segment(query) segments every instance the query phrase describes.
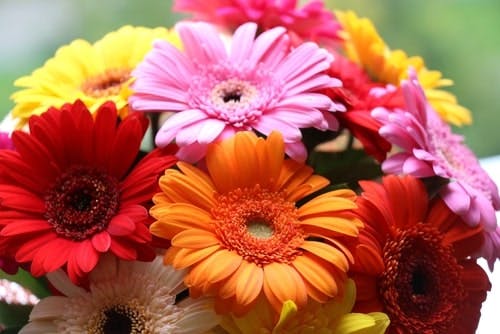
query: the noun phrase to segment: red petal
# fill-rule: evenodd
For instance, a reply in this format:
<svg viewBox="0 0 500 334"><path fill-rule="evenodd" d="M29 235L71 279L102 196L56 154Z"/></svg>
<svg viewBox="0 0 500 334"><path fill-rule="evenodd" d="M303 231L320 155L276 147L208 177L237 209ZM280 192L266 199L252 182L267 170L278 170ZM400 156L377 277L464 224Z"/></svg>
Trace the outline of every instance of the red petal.
<svg viewBox="0 0 500 334"><path fill-rule="evenodd" d="M136 226L134 222L131 218L126 215L118 214L112 218L108 226L107 231L109 234L119 236L125 236L130 234L134 232Z"/></svg>
<svg viewBox="0 0 500 334"><path fill-rule="evenodd" d="M99 254L93 246L90 240L83 240L78 246L76 253L78 261L79 266L84 273L87 273L94 269L97 263L99 258Z"/></svg>
<svg viewBox="0 0 500 334"><path fill-rule="evenodd" d="M137 257L137 252L134 247L125 241L121 240L117 238L113 238L111 241L111 245L110 249L112 253L113 253L118 257L125 260L135 260Z"/></svg>
<svg viewBox="0 0 500 334"><path fill-rule="evenodd" d="M110 247L111 243L111 238L107 231L103 231L93 236L91 240L93 247L98 251L103 253L107 251Z"/></svg>

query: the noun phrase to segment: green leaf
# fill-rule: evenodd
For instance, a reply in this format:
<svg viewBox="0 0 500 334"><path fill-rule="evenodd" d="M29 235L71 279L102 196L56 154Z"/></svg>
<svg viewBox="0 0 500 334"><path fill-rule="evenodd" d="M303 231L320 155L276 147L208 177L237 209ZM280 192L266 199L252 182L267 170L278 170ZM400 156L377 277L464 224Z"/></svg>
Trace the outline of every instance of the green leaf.
<svg viewBox="0 0 500 334"><path fill-rule="evenodd" d="M358 189L358 180L364 180L375 179L383 175L379 164L375 159L368 155L362 150L354 149L350 149L339 152L320 152L314 151L310 153L308 164L314 168L315 173L328 178L333 186L338 185L345 185L349 188L354 189Z"/></svg>
<svg viewBox="0 0 500 334"><path fill-rule="evenodd" d="M0 323L7 329L1 332L2 334L9 333L18 333L11 330L15 330L19 331L20 327L24 326L28 321L30 313L33 307L32 305L28 305L8 304L0 301Z"/></svg>

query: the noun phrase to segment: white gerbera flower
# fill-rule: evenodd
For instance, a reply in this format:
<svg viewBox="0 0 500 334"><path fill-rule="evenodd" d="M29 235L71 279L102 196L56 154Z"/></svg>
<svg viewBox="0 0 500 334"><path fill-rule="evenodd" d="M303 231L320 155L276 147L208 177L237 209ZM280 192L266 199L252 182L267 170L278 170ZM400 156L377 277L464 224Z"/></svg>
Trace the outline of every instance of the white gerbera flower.
<svg viewBox="0 0 500 334"><path fill-rule="evenodd" d="M176 270L169 266L163 266L161 256L151 262L141 262L121 261L112 257L106 257L89 276L89 291L74 285L62 271L48 274L48 279L64 296L52 296L42 299L34 308L30 316L30 322L21 330L20 334L80 333L105 334L117 333L144 334L172 333L181 334L199 334L211 329L219 322L213 310L212 300L208 298L200 298L196 299L186 298L176 303L176 296L185 288L182 284L185 272Z"/></svg>

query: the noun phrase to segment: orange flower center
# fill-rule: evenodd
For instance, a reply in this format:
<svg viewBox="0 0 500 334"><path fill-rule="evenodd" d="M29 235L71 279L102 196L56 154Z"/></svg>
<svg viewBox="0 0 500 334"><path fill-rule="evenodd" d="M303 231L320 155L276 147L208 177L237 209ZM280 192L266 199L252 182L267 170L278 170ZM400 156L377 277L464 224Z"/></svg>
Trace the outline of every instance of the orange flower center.
<svg viewBox="0 0 500 334"><path fill-rule="evenodd" d="M130 70L123 68L119 68L115 69L108 69L103 73L89 78L82 84L81 89L85 94L96 98L117 95L119 94L123 84L130 79Z"/></svg>
<svg viewBox="0 0 500 334"><path fill-rule="evenodd" d="M119 209L119 196L120 194L118 182L114 177L93 168L75 166L71 168L58 178L53 186L46 195L45 199L46 211L45 215L47 220L53 227L55 232L60 236L68 239L77 241L85 239L105 229L111 219Z"/></svg>
<svg viewBox="0 0 500 334"><path fill-rule="evenodd" d="M215 231L224 247L237 253L246 260L261 266L274 262L290 263L302 252L298 247L304 242L304 234L300 226L297 222L298 217L295 203L286 201L283 193L270 191L257 185L252 188L237 189L217 197L217 205L213 211L215 219Z"/></svg>
<svg viewBox="0 0 500 334"><path fill-rule="evenodd" d="M400 329L407 333L448 333L459 315L459 308L465 296L465 290L461 279L462 275L462 268L457 262L451 245L443 245L443 235L435 228L426 224L421 223L401 232L384 246L384 260L386 268L379 281L379 290L391 321L391 327Z"/></svg>

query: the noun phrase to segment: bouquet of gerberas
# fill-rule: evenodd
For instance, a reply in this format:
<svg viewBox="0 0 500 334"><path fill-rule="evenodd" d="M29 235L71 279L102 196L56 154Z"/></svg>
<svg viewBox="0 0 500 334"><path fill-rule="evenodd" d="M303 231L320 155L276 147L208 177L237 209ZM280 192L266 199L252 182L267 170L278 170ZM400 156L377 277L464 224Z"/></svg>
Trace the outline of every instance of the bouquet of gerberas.
<svg viewBox="0 0 500 334"><path fill-rule="evenodd" d="M20 89L11 96L16 105L3 124L14 124L15 130L4 133L0 155L0 266L11 278L38 292L39 301L31 299L33 306L24 306L26 322L3 321L24 333L276 333L474 333L479 320L481 306L491 285L486 273L475 261L486 258L492 271L499 254L500 239L495 213L500 206L497 187L449 124L470 124L469 111L458 105L454 96L440 88L451 83L437 71L428 70L420 57L408 57L404 51L389 49L369 20L350 12L330 11L318 0L299 7L296 1L216 1L176 0L173 9L194 14L171 29L124 26L92 44L80 39L60 48L42 67L14 82ZM14 314L10 306L2 305L3 314Z"/></svg>

